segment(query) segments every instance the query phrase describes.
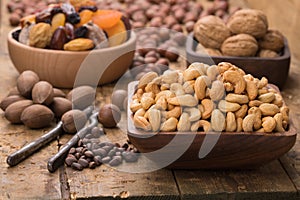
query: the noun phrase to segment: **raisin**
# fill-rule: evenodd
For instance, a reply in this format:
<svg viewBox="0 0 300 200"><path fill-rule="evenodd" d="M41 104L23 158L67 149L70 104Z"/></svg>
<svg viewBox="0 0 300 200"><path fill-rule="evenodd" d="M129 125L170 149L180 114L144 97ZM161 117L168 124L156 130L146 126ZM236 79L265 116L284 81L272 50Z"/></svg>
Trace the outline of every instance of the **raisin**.
<svg viewBox="0 0 300 200"><path fill-rule="evenodd" d="M75 34L75 38L83 38L87 36L85 35L89 32L88 31L87 27L83 26L82 26L78 28L77 28L74 33Z"/></svg>
<svg viewBox="0 0 300 200"><path fill-rule="evenodd" d="M84 10L89 10L93 12L96 12L97 11L97 7L95 6L81 6L78 11L79 12L83 11Z"/></svg>
<svg viewBox="0 0 300 200"><path fill-rule="evenodd" d="M58 13L63 13L63 10L59 7L54 7L51 11L51 16L53 16Z"/></svg>
<svg viewBox="0 0 300 200"><path fill-rule="evenodd" d="M80 22L80 17L78 13L70 13L72 14L68 14L67 17L67 21L71 23L72 24L76 24Z"/></svg>
<svg viewBox="0 0 300 200"><path fill-rule="evenodd" d="M21 31L21 29L18 30L12 33L12 37L17 41L19 41L19 35Z"/></svg>

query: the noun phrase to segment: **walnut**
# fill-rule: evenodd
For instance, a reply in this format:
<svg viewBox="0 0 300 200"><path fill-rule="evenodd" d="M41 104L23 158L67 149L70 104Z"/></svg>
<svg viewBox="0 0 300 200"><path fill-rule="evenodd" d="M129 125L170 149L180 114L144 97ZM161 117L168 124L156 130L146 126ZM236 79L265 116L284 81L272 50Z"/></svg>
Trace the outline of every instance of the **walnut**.
<svg viewBox="0 0 300 200"><path fill-rule="evenodd" d="M258 49L258 45L256 40L253 36L246 34L239 34L230 37L226 39L222 45L221 50L223 54L223 55L232 56L241 56L245 57L250 56L255 56Z"/></svg>
<svg viewBox="0 0 300 200"><path fill-rule="evenodd" d="M262 49L258 52L258 56L264 58L272 58L279 57L279 54L278 56L277 52L267 49Z"/></svg>
<svg viewBox="0 0 300 200"><path fill-rule="evenodd" d="M268 27L268 23L266 15L261 11L260 10L248 9L243 9L234 13L230 18L227 24L228 27L232 33L236 34L245 33L251 35L256 38L262 38L267 33Z"/></svg>
<svg viewBox="0 0 300 200"><path fill-rule="evenodd" d="M194 35L197 40L204 46L208 48L218 49L222 46L223 41L231 35L230 31L226 26L224 22L218 17L211 15L209 15L198 20L194 27Z"/></svg>
<svg viewBox="0 0 300 200"><path fill-rule="evenodd" d="M30 30L29 35L29 45L34 47L41 48L45 48L50 42L52 35L51 31L51 27L49 24L40 22L42 23L35 24Z"/></svg>
<svg viewBox="0 0 300 200"><path fill-rule="evenodd" d="M281 50L284 46L284 38L282 34L279 31L275 30L269 30L265 36L260 40L259 41L259 45L261 49L268 49L276 52L280 52Z"/></svg>

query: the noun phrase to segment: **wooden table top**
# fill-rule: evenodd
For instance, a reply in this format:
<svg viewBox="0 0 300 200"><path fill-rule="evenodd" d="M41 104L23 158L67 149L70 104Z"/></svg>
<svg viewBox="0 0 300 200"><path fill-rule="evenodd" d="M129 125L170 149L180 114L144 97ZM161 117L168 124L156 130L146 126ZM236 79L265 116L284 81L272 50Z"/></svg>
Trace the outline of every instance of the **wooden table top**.
<svg viewBox="0 0 300 200"><path fill-rule="evenodd" d="M63 166L54 173L49 173L46 164L48 159L57 152L58 146L65 143L70 137L65 135L58 140L53 142L32 156L15 167L9 167L6 163L6 157L29 142L45 133L49 129L37 130L30 130L21 125L11 125L4 117L4 113L0 110L0 171L1 175L0 188L0 199L89 199L111 199L117 197L121 198L128 197L134 199L255 199L299 199L300 183L300 168L299 161L300 145L298 139L295 146L288 154L277 160L258 169L241 171L228 170L224 171L172 170L163 169L149 173L130 173L120 172L104 165L92 170L75 171ZM297 129L300 130L300 75L300 48L299 27L300 23L299 16L300 3L296 0L286 1L283 6L281 0L272 1L272 6L268 5L271 1L265 0L240 1L252 7L262 9L267 13L271 26L282 31L288 39L292 52L292 61L288 81L282 92L285 100L290 107L292 118ZM13 28L8 25L8 17L5 5L8 0L3 0L1 4L0 45L0 100L6 96L9 90L15 86L18 74L9 58L6 43L7 33ZM126 134L122 130L126 129L126 120L123 115L119 128L106 130L107 134L119 142L126 140ZM113 84L98 88L97 100L102 103L109 103Z"/></svg>

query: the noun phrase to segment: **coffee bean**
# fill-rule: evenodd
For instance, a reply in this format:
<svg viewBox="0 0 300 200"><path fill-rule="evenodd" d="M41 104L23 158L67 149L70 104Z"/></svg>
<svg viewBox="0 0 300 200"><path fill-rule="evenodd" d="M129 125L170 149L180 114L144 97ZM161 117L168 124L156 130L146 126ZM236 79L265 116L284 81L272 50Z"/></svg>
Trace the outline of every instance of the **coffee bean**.
<svg viewBox="0 0 300 200"><path fill-rule="evenodd" d="M76 170L80 170L79 171L83 170L83 166L80 164L75 162L73 163L72 163L71 167Z"/></svg>
<svg viewBox="0 0 300 200"><path fill-rule="evenodd" d="M95 156L93 159L93 160L98 166L101 165L102 161L102 160L101 156Z"/></svg>
<svg viewBox="0 0 300 200"><path fill-rule="evenodd" d="M76 149L73 147L69 150L69 154L75 154L76 153Z"/></svg>
<svg viewBox="0 0 300 200"><path fill-rule="evenodd" d="M84 155L87 157L92 158L94 155L92 151L87 150L87 151L84 152Z"/></svg>
<svg viewBox="0 0 300 200"><path fill-rule="evenodd" d="M193 31L195 22L193 21L188 21L185 25L186 29L189 33Z"/></svg>
<svg viewBox="0 0 300 200"><path fill-rule="evenodd" d="M111 157L107 156L103 158L102 158L101 162L102 160L102 163L107 163L111 161Z"/></svg>
<svg viewBox="0 0 300 200"><path fill-rule="evenodd" d="M122 153L120 152L116 152L116 154L114 155L118 156L122 156Z"/></svg>
<svg viewBox="0 0 300 200"><path fill-rule="evenodd" d="M105 150L108 152L112 149L113 149L114 146L108 145L101 148Z"/></svg>
<svg viewBox="0 0 300 200"><path fill-rule="evenodd" d="M99 127L94 127L93 129L92 127L91 134L93 138L97 138L100 137L102 132Z"/></svg>
<svg viewBox="0 0 300 200"><path fill-rule="evenodd" d="M76 150L77 153L81 153L83 149L83 147L77 147Z"/></svg>
<svg viewBox="0 0 300 200"><path fill-rule="evenodd" d="M93 138L92 134L88 134L85 136L86 137L84 138L91 139Z"/></svg>
<svg viewBox="0 0 300 200"><path fill-rule="evenodd" d="M86 138L84 138L83 140L82 138L82 143L85 144L90 143L90 140Z"/></svg>
<svg viewBox="0 0 300 200"><path fill-rule="evenodd" d="M91 169L95 169L97 165L96 162L90 162L89 165L90 170Z"/></svg>
<svg viewBox="0 0 300 200"><path fill-rule="evenodd" d="M146 57L145 59L145 63L148 63L146 64L150 63L154 63L159 59L155 57Z"/></svg>
<svg viewBox="0 0 300 200"><path fill-rule="evenodd" d="M80 140L79 140L77 145L80 146L84 145L83 144L83 142L81 138Z"/></svg>
<svg viewBox="0 0 300 200"><path fill-rule="evenodd" d="M81 156L81 154L77 152L76 154L75 152L75 156L78 160Z"/></svg>
<svg viewBox="0 0 300 200"><path fill-rule="evenodd" d="M78 163L84 168L88 167L89 166L89 162L86 160L81 158L81 159L78 160Z"/></svg>
<svg viewBox="0 0 300 200"><path fill-rule="evenodd" d="M65 159L65 164L66 162L67 166L71 166L74 162L77 162L77 159L74 157L69 156Z"/></svg>
<svg viewBox="0 0 300 200"><path fill-rule="evenodd" d="M122 156L126 162L136 162L138 158L136 154L132 152L124 152L123 151Z"/></svg>
<svg viewBox="0 0 300 200"><path fill-rule="evenodd" d="M122 157L120 156L114 156L109 163L110 166L117 166L121 164L122 162Z"/></svg>
<svg viewBox="0 0 300 200"><path fill-rule="evenodd" d="M98 155L102 157L105 157L107 155L107 151L104 149L102 148L98 148L100 149L93 150L94 155Z"/></svg>
<svg viewBox="0 0 300 200"><path fill-rule="evenodd" d="M89 150L94 149L92 145L94 144L91 143L87 143L86 146L87 150L88 148Z"/></svg>
<svg viewBox="0 0 300 200"><path fill-rule="evenodd" d="M116 153L116 151L114 150L110 150L108 154L107 154L109 157L113 157Z"/></svg>

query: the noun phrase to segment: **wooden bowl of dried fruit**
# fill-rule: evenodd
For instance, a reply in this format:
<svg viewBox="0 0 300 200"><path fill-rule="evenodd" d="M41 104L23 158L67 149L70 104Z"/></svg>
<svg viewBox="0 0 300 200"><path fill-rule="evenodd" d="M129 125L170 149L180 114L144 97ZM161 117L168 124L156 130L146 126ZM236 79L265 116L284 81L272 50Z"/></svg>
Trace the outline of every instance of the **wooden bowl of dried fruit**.
<svg viewBox="0 0 300 200"><path fill-rule="evenodd" d="M53 86L63 88L71 88L75 85L90 85L105 84L114 81L123 75L131 64L134 55L136 39L136 35L131 31L129 22L120 12L111 10L97 10L97 8L90 9L90 7L85 8L81 11L75 11L71 4L59 4L48 8L44 11L30 16L25 17L21 23L21 27L15 29L8 33L7 41L8 45L9 55L15 67L20 73L26 70L31 70L37 73L41 79L50 82ZM75 17L79 17L77 21L73 21ZM51 24L47 23L51 19ZM70 10L74 13L69 14Z"/></svg>
<svg viewBox="0 0 300 200"><path fill-rule="evenodd" d="M151 72L143 76L139 82L131 82L128 87L128 136L133 145L149 159L165 167L173 169L248 169L255 168L272 161L280 157L291 149L295 143L297 132L288 116L288 108L284 103L277 87L268 83L266 79L257 79L250 75L243 77L243 71L228 63L221 63L217 66L209 66L194 62L185 72L171 72L159 77ZM220 73L219 80L216 73L211 73L217 69ZM205 73L195 75L195 69ZM227 86L233 84L233 89ZM170 85L169 90L166 84ZM254 84L258 85L255 89Z"/></svg>

